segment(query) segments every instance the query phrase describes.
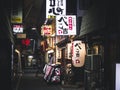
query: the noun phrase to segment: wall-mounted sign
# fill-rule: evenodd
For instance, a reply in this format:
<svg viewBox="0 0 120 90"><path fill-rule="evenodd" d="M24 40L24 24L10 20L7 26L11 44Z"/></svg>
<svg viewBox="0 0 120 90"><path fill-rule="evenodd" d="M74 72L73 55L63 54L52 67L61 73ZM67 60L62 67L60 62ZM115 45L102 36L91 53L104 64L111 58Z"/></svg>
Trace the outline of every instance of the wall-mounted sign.
<svg viewBox="0 0 120 90"><path fill-rule="evenodd" d="M29 46L31 42L31 40L27 38L28 39L23 39L22 42L23 45Z"/></svg>
<svg viewBox="0 0 120 90"><path fill-rule="evenodd" d="M66 0L46 0L46 18L48 18L50 16L62 15L66 15Z"/></svg>
<svg viewBox="0 0 120 90"><path fill-rule="evenodd" d="M73 41L72 44L72 62L75 67L82 67L84 64L86 52L85 47L85 43L82 43L84 42L77 40L79 41Z"/></svg>
<svg viewBox="0 0 120 90"><path fill-rule="evenodd" d="M13 32L14 34L19 33L23 33L23 25L13 25Z"/></svg>
<svg viewBox="0 0 120 90"><path fill-rule="evenodd" d="M42 28L42 35L48 36L52 35L52 26L50 25L43 25Z"/></svg>
<svg viewBox="0 0 120 90"><path fill-rule="evenodd" d="M69 15L63 16L59 15L61 16L56 16L56 35L76 35L76 16L74 15Z"/></svg>
<svg viewBox="0 0 120 90"><path fill-rule="evenodd" d="M26 38L26 34L23 34L19 33L18 35L17 33L17 38L19 38L22 39L20 38L25 39Z"/></svg>

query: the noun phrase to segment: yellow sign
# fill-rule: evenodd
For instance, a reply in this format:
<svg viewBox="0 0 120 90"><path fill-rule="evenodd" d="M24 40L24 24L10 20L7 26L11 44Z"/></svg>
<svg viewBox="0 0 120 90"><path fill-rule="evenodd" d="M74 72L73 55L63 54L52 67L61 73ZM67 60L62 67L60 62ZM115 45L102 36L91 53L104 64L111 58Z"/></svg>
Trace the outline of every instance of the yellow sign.
<svg viewBox="0 0 120 90"><path fill-rule="evenodd" d="M11 17L11 23L22 23L22 18L20 17Z"/></svg>
<svg viewBox="0 0 120 90"><path fill-rule="evenodd" d="M17 34L17 38L26 38L26 34Z"/></svg>

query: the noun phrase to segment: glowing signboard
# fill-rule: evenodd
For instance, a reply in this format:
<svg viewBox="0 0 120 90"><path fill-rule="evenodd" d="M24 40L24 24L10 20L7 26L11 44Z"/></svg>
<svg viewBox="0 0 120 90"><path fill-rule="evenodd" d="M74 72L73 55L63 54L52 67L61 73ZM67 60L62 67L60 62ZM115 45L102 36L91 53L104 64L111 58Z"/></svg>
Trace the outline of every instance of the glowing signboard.
<svg viewBox="0 0 120 90"><path fill-rule="evenodd" d="M13 32L14 34L19 33L23 33L23 25L13 25Z"/></svg>
<svg viewBox="0 0 120 90"><path fill-rule="evenodd" d="M50 16L62 15L66 15L66 0L46 0L46 18L48 18Z"/></svg>
<svg viewBox="0 0 120 90"><path fill-rule="evenodd" d="M58 15L60 16L56 16L56 35L76 35L76 16L74 15L68 15L64 16Z"/></svg>
<svg viewBox="0 0 120 90"><path fill-rule="evenodd" d="M43 25L42 28L42 35L48 36L52 35L52 26L50 25Z"/></svg>

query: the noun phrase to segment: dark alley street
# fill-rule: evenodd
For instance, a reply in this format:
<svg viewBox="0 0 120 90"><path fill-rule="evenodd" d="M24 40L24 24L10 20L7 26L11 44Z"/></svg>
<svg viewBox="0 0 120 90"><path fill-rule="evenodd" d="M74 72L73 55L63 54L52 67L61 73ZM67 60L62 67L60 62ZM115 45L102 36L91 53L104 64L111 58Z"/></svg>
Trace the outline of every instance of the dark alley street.
<svg viewBox="0 0 120 90"><path fill-rule="evenodd" d="M0 86L1 90L120 90L120 4L119 0L0 0L0 28L0 82Z"/></svg>
<svg viewBox="0 0 120 90"><path fill-rule="evenodd" d="M60 85L62 84L55 84L51 83L49 84L45 81L43 77L45 75L41 74L38 74L38 76L36 76L35 72L29 72L31 73L26 72L28 73L23 73L23 75L18 79L17 83L14 84L14 90L85 90L81 87L76 87L71 85L70 87L70 85L66 86L67 87Z"/></svg>

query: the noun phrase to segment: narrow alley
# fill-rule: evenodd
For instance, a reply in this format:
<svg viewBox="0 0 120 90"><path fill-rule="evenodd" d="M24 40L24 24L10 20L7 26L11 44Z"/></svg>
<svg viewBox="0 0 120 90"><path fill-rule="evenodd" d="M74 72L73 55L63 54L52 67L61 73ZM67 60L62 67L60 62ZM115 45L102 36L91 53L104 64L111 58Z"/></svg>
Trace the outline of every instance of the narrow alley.
<svg viewBox="0 0 120 90"><path fill-rule="evenodd" d="M49 84L45 81L43 77L45 75L43 74L38 74L37 77L35 71L37 70L30 70L33 72L27 72L27 69L26 72L23 73L15 83L14 81L13 87L14 89L12 90L83 90L85 89L81 86L71 86L73 85L62 86L62 85L58 83L54 84L56 83L49 83Z"/></svg>

